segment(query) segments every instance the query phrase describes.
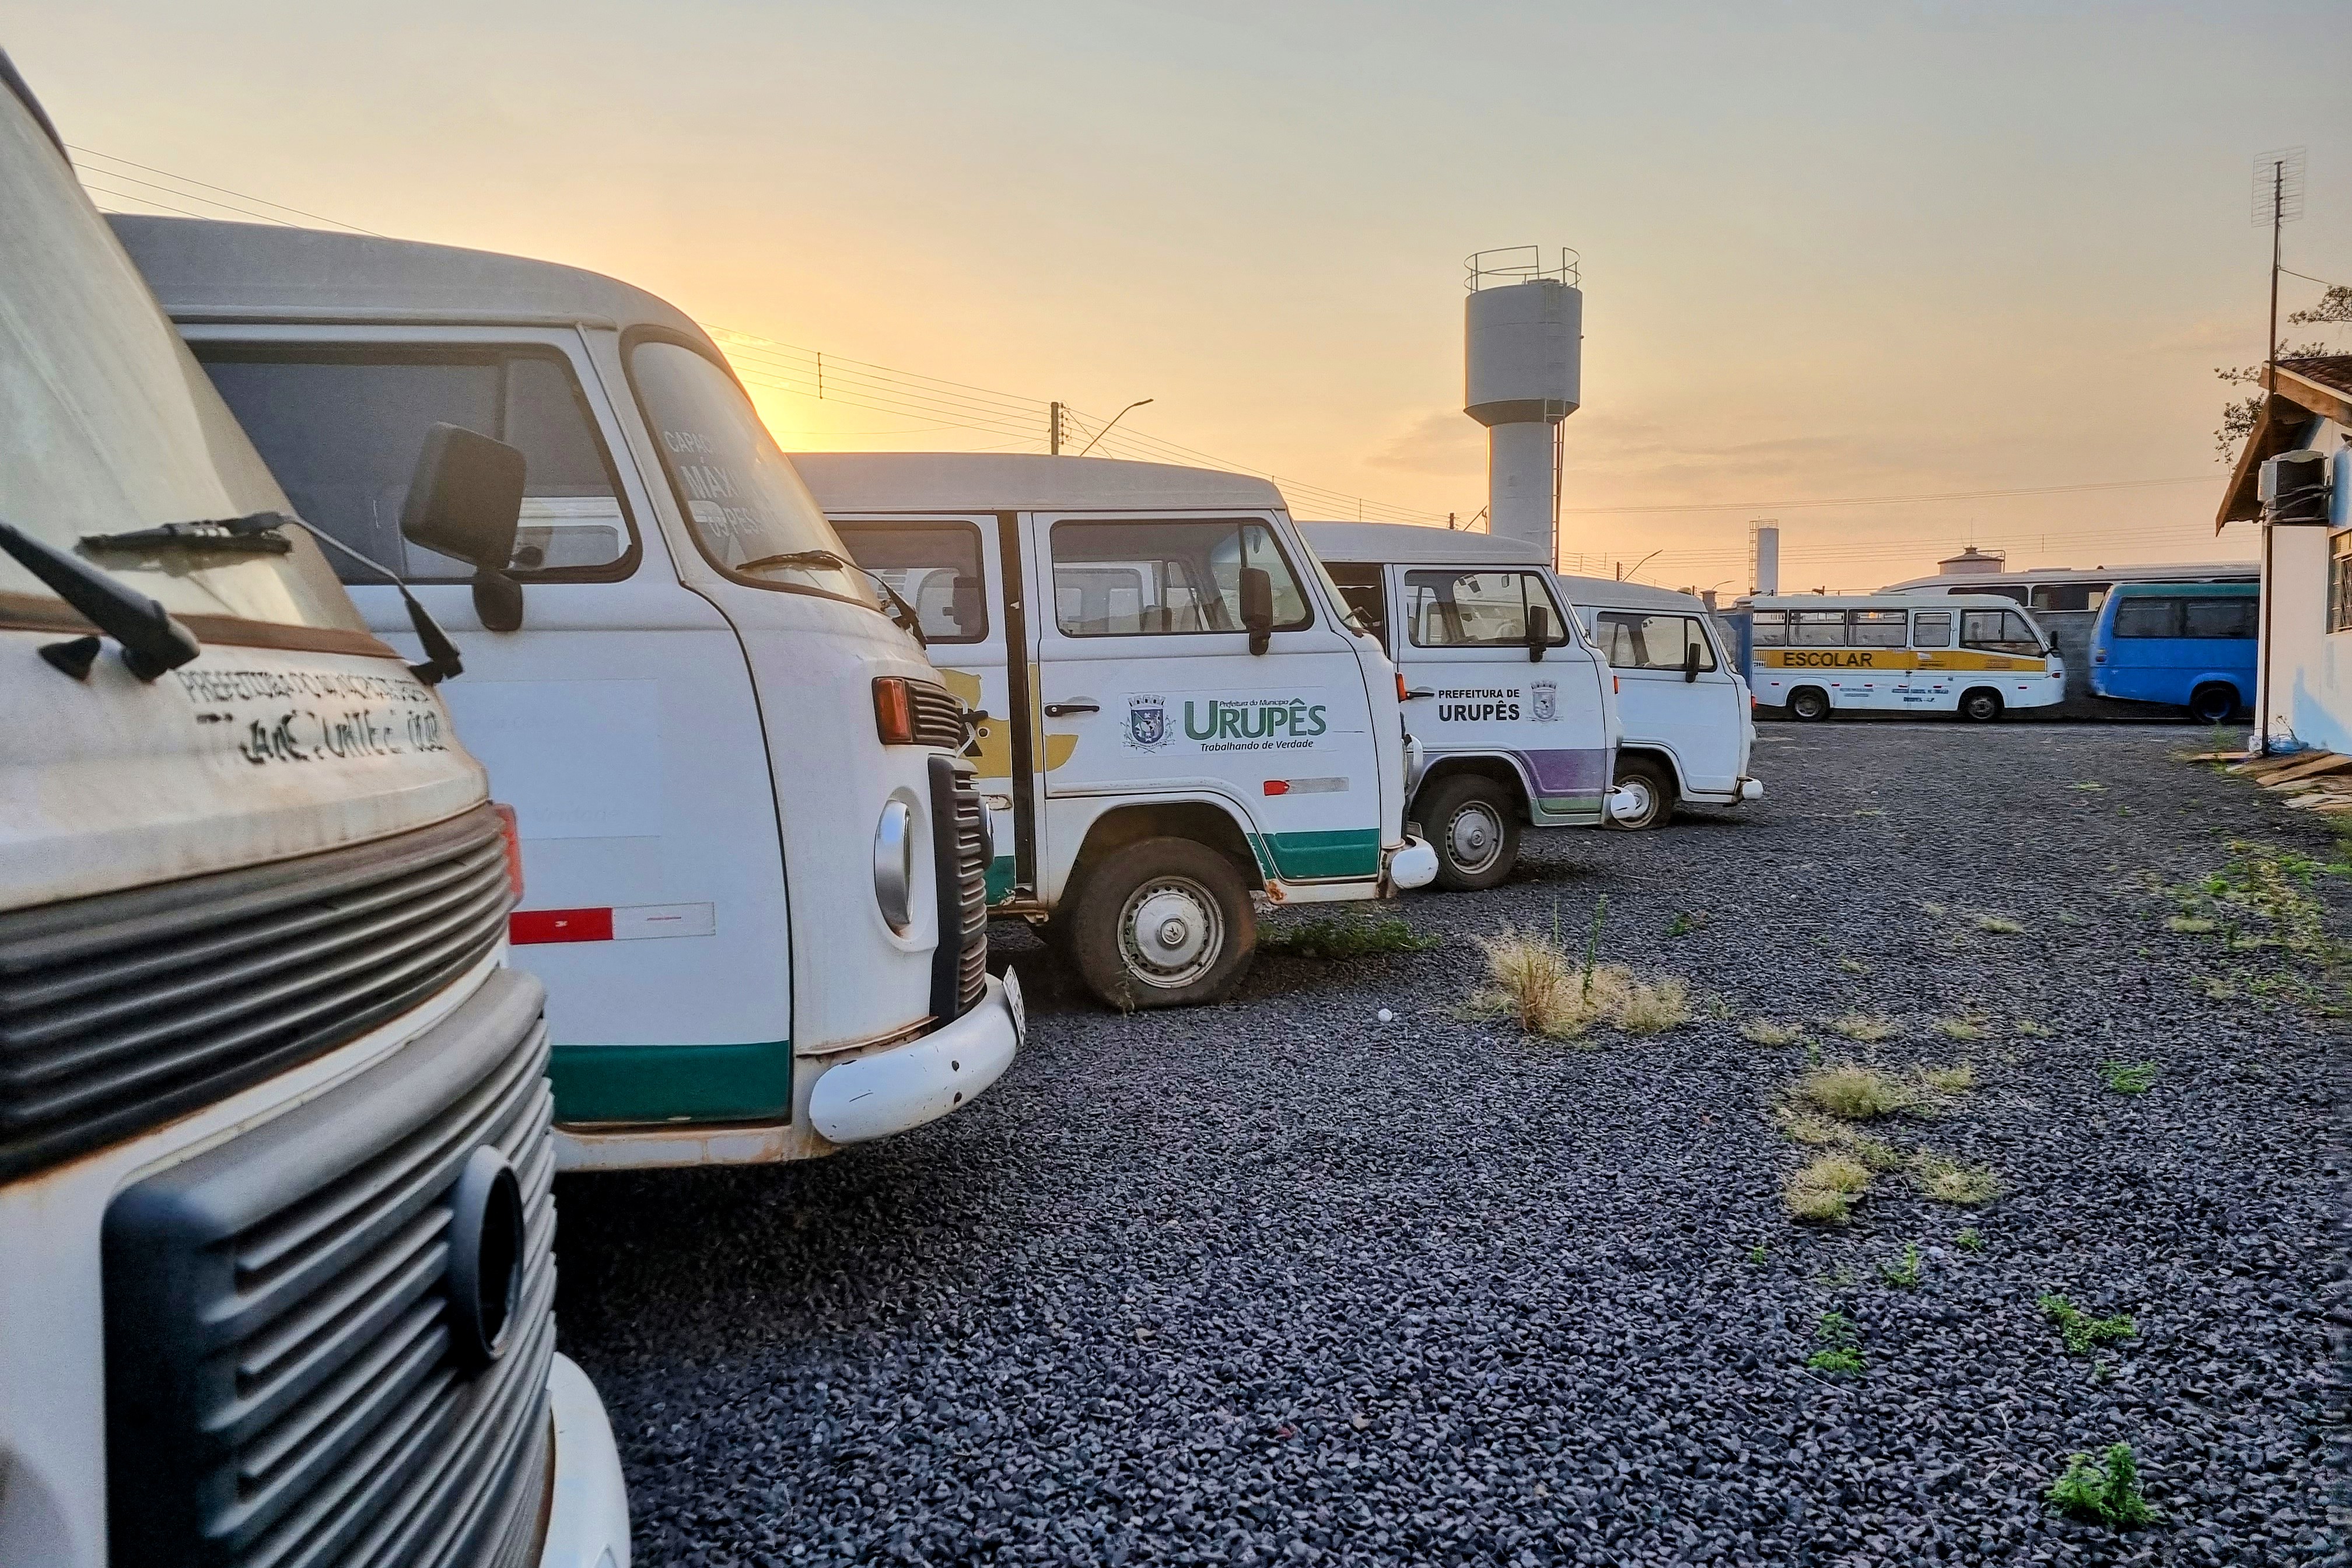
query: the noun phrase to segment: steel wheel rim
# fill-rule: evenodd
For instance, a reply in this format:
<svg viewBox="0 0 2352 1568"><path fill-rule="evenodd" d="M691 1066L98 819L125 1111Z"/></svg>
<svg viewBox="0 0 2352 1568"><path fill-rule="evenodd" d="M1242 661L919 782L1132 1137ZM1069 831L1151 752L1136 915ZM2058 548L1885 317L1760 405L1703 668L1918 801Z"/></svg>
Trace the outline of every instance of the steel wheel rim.
<svg viewBox="0 0 2352 1568"><path fill-rule="evenodd" d="M1147 881L1129 896L1119 916L1118 933L1124 968L1139 983L1157 989L1179 989L1194 983L1213 969L1225 945L1225 921L1218 902L1202 884L1187 877L1166 876Z"/></svg>
<svg viewBox="0 0 2352 1568"><path fill-rule="evenodd" d="M1490 803L1471 800L1457 809L1448 823L1445 837L1448 853L1458 871L1474 877L1490 868L1501 857L1505 834L1502 820Z"/></svg>

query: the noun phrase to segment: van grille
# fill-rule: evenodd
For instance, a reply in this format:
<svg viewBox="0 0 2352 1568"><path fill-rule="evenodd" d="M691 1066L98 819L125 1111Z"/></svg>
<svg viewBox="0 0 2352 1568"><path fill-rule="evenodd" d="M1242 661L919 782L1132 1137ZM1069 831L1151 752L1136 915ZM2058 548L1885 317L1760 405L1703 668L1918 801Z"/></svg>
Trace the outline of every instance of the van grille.
<svg viewBox="0 0 2352 1568"><path fill-rule="evenodd" d="M977 791L974 772L970 763L944 757L932 758L930 771L940 940L934 957L931 1012L942 1021L961 1016L985 994L987 947L989 833L984 803Z"/></svg>
<svg viewBox="0 0 2352 1568"><path fill-rule="evenodd" d="M910 679L906 683L909 696L915 743L961 752L968 742L963 703L941 685Z"/></svg>
<svg viewBox="0 0 2352 1568"><path fill-rule="evenodd" d="M492 950L503 932L509 897L498 818L487 806L430 828L309 857L0 915L0 1181L15 1177L169 1120L340 1045L442 987Z"/></svg>
<svg viewBox="0 0 2352 1568"><path fill-rule="evenodd" d="M126 1190L110 1204L103 1227L111 1568L507 1568L532 1555L548 1463L547 1381L553 1344L552 1153L543 989L527 974L499 969L446 1021L328 1094ZM519 1291L503 1352L478 1371L459 1352L447 1300L452 1194L467 1158L485 1145L499 1150L516 1174L526 1215Z"/></svg>

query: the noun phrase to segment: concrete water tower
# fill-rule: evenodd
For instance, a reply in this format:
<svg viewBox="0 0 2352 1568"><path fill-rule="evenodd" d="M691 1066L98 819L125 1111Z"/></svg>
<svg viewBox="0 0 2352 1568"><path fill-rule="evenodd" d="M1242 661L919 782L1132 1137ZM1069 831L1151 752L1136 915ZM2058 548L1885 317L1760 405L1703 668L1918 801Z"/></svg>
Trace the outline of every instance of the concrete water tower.
<svg viewBox="0 0 2352 1568"><path fill-rule="evenodd" d="M1581 298L1576 253L1562 249L1555 265L1545 267L1540 247L1526 246L1476 253L1467 258L1465 412L1489 429L1489 531L1541 544L1548 560L1555 557L1559 468L1557 428L1580 401Z"/></svg>

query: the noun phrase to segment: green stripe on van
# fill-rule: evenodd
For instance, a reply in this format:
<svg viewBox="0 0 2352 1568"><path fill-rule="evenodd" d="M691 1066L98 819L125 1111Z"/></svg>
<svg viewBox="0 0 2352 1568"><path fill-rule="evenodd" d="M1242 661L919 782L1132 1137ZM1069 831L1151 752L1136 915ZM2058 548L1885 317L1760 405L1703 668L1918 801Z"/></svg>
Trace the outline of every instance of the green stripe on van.
<svg viewBox="0 0 2352 1568"><path fill-rule="evenodd" d="M1004 901L1013 891L1016 871L1016 861L1013 856L1003 855L993 858L986 870L986 900L992 906Z"/></svg>
<svg viewBox="0 0 2352 1568"><path fill-rule="evenodd" d="M554 1119L559 1124L772 1121L788 1118L792 1104L791 1049L788 1042L730 1045L675 1046L555 1046L549 1071L554 1089Z"/></svg>
<svg viewBox="0 0 2352 1568"><path fill-rule="evenodd" d="M1263 871L1286 879L1336 879L1377 876L1380 867L1381 837L1378 829L1351 829L1252 835L1252 846Z"/></svg>

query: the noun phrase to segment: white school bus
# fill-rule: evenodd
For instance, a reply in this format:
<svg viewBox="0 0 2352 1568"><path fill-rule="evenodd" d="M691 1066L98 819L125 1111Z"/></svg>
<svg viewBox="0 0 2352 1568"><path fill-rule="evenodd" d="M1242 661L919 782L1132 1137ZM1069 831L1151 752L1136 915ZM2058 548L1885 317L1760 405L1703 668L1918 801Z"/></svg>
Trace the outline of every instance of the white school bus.
<svg viewBox="0 0 2352 1568"><path fill-rule="evenodd" d="M1993 722L2006 711L2054 705L2065 695L2064 668L2053 641L2028 612L2005 596L1953 595L1927 600L1901 595L1759 596L1753 600L1751 686L1759 703L1783 707L1795 720L1818 721L1840 710L1955 712L1972 721Z"/></svg>
<svg viewBox="0 0 2352 1568"><path fill-rule="evenodd" d="M1038 455L799 454L793 459L850 551L914 608L949 688L982 713L975 742L979 779L996 827L988 895L996 912L1040 921L1098 997L1118 1006L1165 1006L1214 1001L1240 983L1255 950L1254 896L1282 903L1373 899L1431 880L1437 857L1403 827L1410 762L1394 668L1299 539L1278 489L1262 479L1182 467Z"/></svg>

